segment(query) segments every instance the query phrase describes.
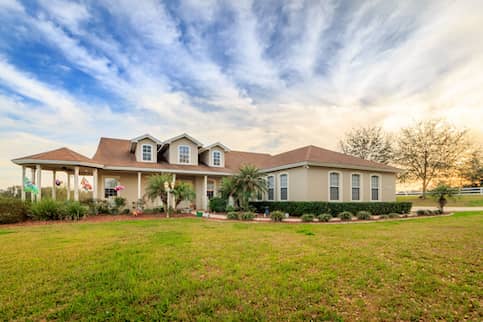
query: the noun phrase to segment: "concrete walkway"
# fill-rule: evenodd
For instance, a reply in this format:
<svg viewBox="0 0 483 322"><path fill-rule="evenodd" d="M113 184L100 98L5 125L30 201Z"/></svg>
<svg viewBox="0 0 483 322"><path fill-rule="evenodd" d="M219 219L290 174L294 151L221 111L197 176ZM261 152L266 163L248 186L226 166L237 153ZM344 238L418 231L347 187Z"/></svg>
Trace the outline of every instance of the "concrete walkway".
<svg viewBox="0 0 483 322"><path fill-rule="evenodd" d="M444 207L445 212L452 212L471 211L483 211L483 207ZM433 206L425 206L427 207L421 206L413 206L411 209L412 212L414 212L421 209L425 210L427 209L434 210L438 209L437 207Z"/></svg>

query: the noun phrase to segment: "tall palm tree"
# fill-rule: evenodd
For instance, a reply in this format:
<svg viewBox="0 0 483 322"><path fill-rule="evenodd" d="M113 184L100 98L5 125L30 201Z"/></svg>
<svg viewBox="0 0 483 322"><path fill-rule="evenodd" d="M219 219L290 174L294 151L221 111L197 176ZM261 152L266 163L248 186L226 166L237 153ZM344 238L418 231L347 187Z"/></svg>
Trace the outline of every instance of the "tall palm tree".
<svg viewBox="0 0 483 322"><path fill-rule="evenodd" d="M173 193L175 197L175 209L181 202L182 201L187 200L191 201L196 198L196 194L191 185L186 182L180 181L178 181L175 185L174 190L173 188Z"/></svg>
<svg viewBox="0 0 483 322"><path fill-rule="evenodd" d="M241 209L248 210L249 206L249 201L256 196L257 193L261 192L265 192L267 189L267 184L265 178L264 179L265 174L261 173L258 168L252 165L247 165L240 168L239 174L233 177L234 185L234 193L240 202Z"/></svg>

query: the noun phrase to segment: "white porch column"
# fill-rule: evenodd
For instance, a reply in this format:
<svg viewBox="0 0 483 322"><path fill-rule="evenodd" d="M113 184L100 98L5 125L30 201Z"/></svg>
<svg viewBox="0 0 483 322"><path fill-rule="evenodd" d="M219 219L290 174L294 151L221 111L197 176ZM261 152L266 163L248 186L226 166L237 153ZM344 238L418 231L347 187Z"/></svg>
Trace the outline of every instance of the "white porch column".
<svg viewBox="0 0 483 322"><path fill-rule="evenodd" d="M31 178L32 176L31 180L32 184L35 184L36 182L36 170L35 168L31 168ZM34 202L35 200L35 194L32 192L30 193L31 197L31 201Z"/></svg>
<svg viewBox="0 0 483 322"><path fill-rule="evenodd" d="M137 174L137 199L140 200L142 196L141 195L141 188L142 174L143 173L139 172Z"/></svg>
<svg viewBox="0 0 483 322"><path fill-rule="evenodd" d="M175 196L174 193L171 193L171 200L170 202L174 209L176 206ZM176 180L176 176L175 172L172 176L173 180L172 178L172 187L174 188Z"/></svg>
<svg viewBox="0 0 483 322"><path fill-rule="evenodd" d="M98 199L98 169L94 169L93 172L93 199Z"/></svg>
<svg viewBox="0 0 483 322"><path fill-rule="evenodd" d="M77 165L74 169L74 199L75 201L79 201L79 168Z"/></svg>
<svg viewBox="0 0 483 322"><path fill-rule="evenodd" d="M39 191L37 196L37 200L40 201L42 196L41 189L42 184L41 183L41 167L42 166L38 165L36 167L37 181L36 179L38 189Z"/></svg>
<svg viewBox="0 0 483 322"><path fill-rule="evenodd" d="M205 174L204 178L203 187L203 199L202 197L203 208L204 210L208 210L207 193L207 178L208 178Z"/></svg>
<svg viewBox="0 0 483 322"><path fill-rule="evenodd" d="M22 166L22 173L21 190L21 200L24 201L25 201L26 197L26 194L24 188L24 183L26 175L26 170L25 166Z"/></svg>
<svg viewBox="0 0 483 322"><path fill-rule="evenodd" d="M52 173L53 173L52 188L52 199L55 200L56 200L56 182L55 184L56 180L56 170L53 170Z"/></svg>
<svg viewBox="0 0 483 322"><path fill-rule="evenodd" d="M67 177L66 190L66 200L70 200L70 177L71 177L69 172L66 172Z"/></svg>

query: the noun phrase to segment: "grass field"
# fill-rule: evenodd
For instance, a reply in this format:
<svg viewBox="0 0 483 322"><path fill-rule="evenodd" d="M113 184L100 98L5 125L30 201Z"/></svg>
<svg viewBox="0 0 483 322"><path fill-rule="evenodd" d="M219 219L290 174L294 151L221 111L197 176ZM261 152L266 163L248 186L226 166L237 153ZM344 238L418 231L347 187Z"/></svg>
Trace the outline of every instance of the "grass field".
<svg viewBox="0 0 483 322"><path fill-rule="evenodd" d="M478 206L483 207L483 195L462 195L453 200L448 200L447 207L471 207ZM421 199L417 196L396 196L397 201L405 201L412 202L414 206L429 206L436 207L437 205L434 199L428 196L426 199Z"/></svg>
<svg viewBox="0 0 483 322"><path fill-rule="evenodd" d="M482 254L483 236L483 211L451 216L360 224L269 224L218 222L192 218L98 223L61 224L0 228L0 320L62 320L147 319L174 320L294 320L305 319L353 320L357 317L362 320L483 320L483 278Z"/></svg>

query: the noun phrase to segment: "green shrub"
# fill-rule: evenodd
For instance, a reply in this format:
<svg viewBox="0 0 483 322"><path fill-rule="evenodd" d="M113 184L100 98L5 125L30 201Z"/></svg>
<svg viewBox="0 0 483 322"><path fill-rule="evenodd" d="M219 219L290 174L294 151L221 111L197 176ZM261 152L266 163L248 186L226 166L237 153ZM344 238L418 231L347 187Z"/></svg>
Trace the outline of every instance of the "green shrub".
<svg viewBox="0 0 483 322"><path fill-rule="evenodd" d="M351 212L347 211L344 211L338 214L338 218L339 218L343 221L348 221L352 220L352 218L353 214Z"/></svg>
<svg viewBox="0 0 483 322"><path fill-rule="evenodd" d="M433 215L433 211L428 209L420 209L416 211L416 214L419 216L428 216Z"/></svg>
<svg viewBox="0 0 483 322"><path fill-rule="evenodd" d="M4 224L20 222L27 220L28 218L29 205L25 202L19 199L9 198L0 198L0 224Z"/></svg>
<svg viewBox="0 0 483 322"><path fill-rule="evenodd" d="M306 213L313 213L318 214L325 213L329 213L333 216L335 216L341 212L346 211L356 213L359 211L369 211L370 213L379 215L393 213L409 213L413 204L409 202L311 202L281 201L277 202L271 201L254 201L249 203L256 208L256 212L263 214L267 206L271 212L278 210L284 213L288 213L292 216L300 216Z"/></svg>
<svg viewBox="0 0 483 322"><path fill-rule="evenodd" d="M433 214L438 215L442 214L443 212L439 209L436 210L435 211L434 209Z"/></svg>
<svg viewBox="0 0 483 322"><path fill-rule="evenodd" d="M328 222L332 219L332 215L331 214L323 213L325 214L320 214L318 217L319 221L324 222Z"/></svg>
<svg viewBox="0 0 483 322"><path fill-rule="evenodd" d="M233 205L229 205L225 208L225 212L233 212L235 211L235 207Z"/></svg>
<svg viewBox="0 0 483 322"><path fill-rule="evenodd" d="M224 212L227 206L227 200L223 198L218 197L214 197L210 199L209 203L209 207L211 211L216 212Z"/></svg>
<svg viewBox="0 0 483 322"><path fill-rule="evenodd" d="M389 219L390 218L399 218L399 214L395 213L391 213L387 215Z"/></svg>
<svg viewBox="0 0 483 322"><path fill-rule="evenodd" d="M361 210L363 211L358 211L356 215L356 217L360 220L370 220L372 215L369 211L367 211Z"/></svg>
<svg viewBox="0 0 483 322"><path fill-rule="evenodd" d="M390 217L387 215L382 215L378 217L380 218L378 219L387 219Z"/></svg>
<svg viewBox="0 0 483 322"><path fill-rule="evenodd" d="M77 201L66 201L64 207L65 205L65 218L67 219L74 220L78 220L82 218L87 215L88 208L85 206L81 205L81 203Z"/></svg>
<svg viewBox="0 0 483 322"><path fill-rule="evenodd" d="M40 201L36 202L31 205L31 212L33 219L38 220L61 220L65 218L66 214L65 204L49 199L43 199Z"/></svg>
<svg viewBox="0 0 483 322"><path fill-rule="evenodd" d="M310 222L314 221L315 215L313 214L305 214L301 216L301 220L304 222Z"/></svg>
<svg viewBox="0 0 483 322"><path fill-rule="evenodd" d="M280 222L284 219L285 215L282 211L274 211L270 213L270 217L272 221L279 222Z"/></svg>
<svg viewBox="0 0 483 322"><path fill-rule="evenodd" d="M254 219L255 218L255 214L252 212L244 212L240 214L240 219L245 221L249 221Z"/></svg>
<svg viewBox="0 0 483 322"><path fill-rule="evenodd" d="M238 212L232 211L234 212L228 212L227 215L227 219L232 220L239 220L239 216Z"/></svg>

